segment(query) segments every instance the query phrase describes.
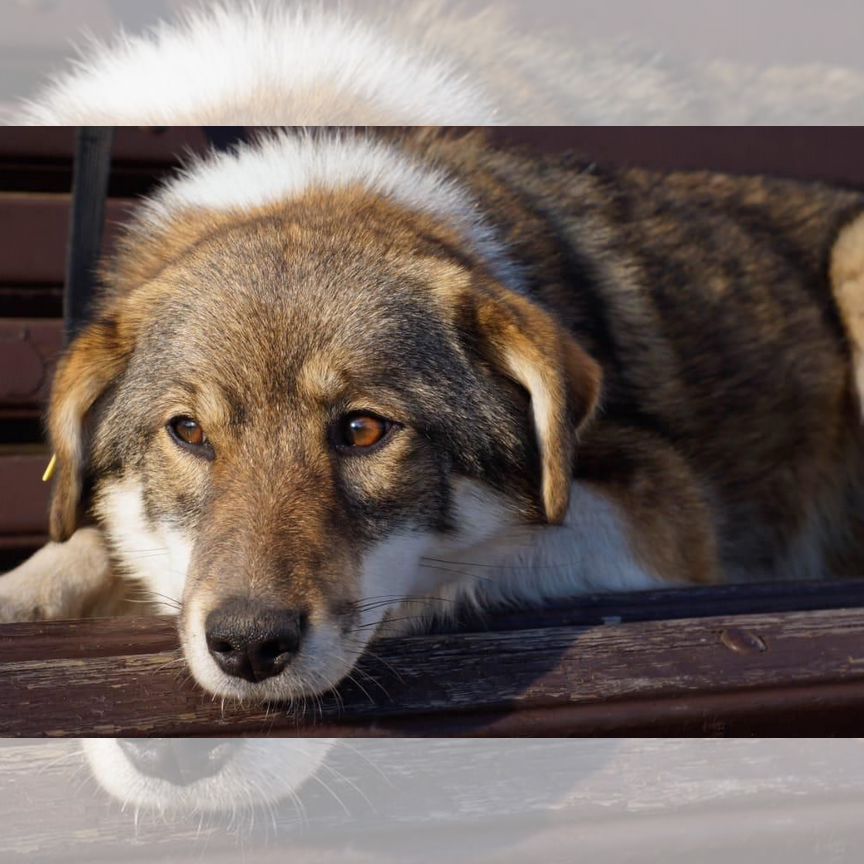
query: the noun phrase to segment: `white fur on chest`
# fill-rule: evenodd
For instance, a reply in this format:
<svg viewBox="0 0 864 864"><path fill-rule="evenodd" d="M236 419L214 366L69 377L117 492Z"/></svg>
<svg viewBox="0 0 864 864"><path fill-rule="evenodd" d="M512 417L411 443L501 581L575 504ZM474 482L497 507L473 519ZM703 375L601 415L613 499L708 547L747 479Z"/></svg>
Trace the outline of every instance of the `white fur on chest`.
<svg viewBox="0 0 864 864"><path fill-rule="evenodd" d="M622 514L612 502L586 484L573 483L567 518L561 526L514 524L500 503L481 487L463 488L459 496L458 522L465 527L462 535L474 541L466 547L460 543L459 555L452 558L462 561L470 571L472 564L481 564L495 573L495 580L479 580L476 589L481 597L491 602L508 599L538 601L597 591L639 590L658 586L660 579L635 560Z"/></svg>

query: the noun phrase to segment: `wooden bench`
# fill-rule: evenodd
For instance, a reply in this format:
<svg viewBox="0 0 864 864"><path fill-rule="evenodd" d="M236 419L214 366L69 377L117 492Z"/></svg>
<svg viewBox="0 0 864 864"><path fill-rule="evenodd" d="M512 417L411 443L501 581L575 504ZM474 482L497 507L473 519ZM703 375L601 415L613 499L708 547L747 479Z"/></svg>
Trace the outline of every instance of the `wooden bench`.
<svg viewBox="0 0 864 864"><path fill-rule="evenodd" d="M192 682L179 653L174 623L169 619L109 619L0 626L0 736L268 735L361 736L414 735L562 735L851 734L859 729L864 702L864 581L859 582L669 590L635 594L589 596L576 605L464 623L460 631L380 641L338 691L295 706L242 707L213 700Z"/></svg>

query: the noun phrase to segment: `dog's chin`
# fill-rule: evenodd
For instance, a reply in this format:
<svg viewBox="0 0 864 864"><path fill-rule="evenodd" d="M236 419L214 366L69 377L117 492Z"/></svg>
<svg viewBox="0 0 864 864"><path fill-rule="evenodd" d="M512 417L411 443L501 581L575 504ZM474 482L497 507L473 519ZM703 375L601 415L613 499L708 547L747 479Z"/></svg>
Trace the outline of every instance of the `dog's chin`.
<svg viewBox="0 0 864 864"><path fill-rule="evenodd" d="M126 755L116 738L81 738L87 762L94 777L101 787L120 802L159 813L180 816L189 813L229 813L266 806L287 798L293 798L306 781L316 773L334 743L334 739L321 738L283 739L276 741L243 741L227 762L214 774L185 785L142 773Z"/></svg>
<svg viewBox="0 0 864 864"><path fill-rule="evenodd" d="M376 629L374 625L363 628L346 636L336 622L321 622L312 626L297 654L280 674L255 682L228 675L219 668L207 649L202 616L189 615L180 625L181 639L187 663L195 681L211 695L244 703L295 703L331 690L350 674Z"/></svg>

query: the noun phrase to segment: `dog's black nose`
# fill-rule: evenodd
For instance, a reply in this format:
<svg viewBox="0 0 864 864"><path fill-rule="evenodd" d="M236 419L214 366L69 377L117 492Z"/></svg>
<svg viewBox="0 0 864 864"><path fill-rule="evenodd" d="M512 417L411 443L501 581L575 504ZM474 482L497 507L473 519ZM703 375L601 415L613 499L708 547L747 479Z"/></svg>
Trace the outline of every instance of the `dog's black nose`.
<svg viewBox="0 0 864 864"><path fill-rule="evenodd" d="M226 674L255 682L278 675L297 653L306 625L307 616L299 611L262 607L245 600L231 600L224 603L209 613L205 622L206 642L212 657Z"/></svg>
<svg viewBox="0 0 864 864"><path fill-rule="evenodd" d="M184 786L218 773L243 743L235 740L227 739L139 738L118 738L118 745L135 768L144 775L164 780L178 786Z"/></svg>

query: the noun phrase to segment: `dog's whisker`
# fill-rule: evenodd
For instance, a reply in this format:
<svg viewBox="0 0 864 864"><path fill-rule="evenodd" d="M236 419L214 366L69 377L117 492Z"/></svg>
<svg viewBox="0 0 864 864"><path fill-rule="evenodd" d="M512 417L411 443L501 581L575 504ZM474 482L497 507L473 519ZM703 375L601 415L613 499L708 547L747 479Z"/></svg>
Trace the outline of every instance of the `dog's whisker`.
<svg viewBox="0 0 864 864"><path fill-rule="evenodd" d="M151 592L152 596L170 605L178 610L182 609L182 603L174 597L158 592L155 591Z"/></svg>
<svg viewBox="0 0 864 864"><path fill-rule="evenodd" d="M181 655L172 657L165 662L154 669L157 673L173 666L180 666L185 663L185 658Z"/></svg>
<svg viewBox="0 0 864 864"><path fill-rule="evenodd" d="M401 683L405 683L402 676L393 664L386 660L379 654L364 644L359 649L354 652L359 656L366 656L388 669Z"/></svg>
<svg viewBox="0 0 864 864"><path fill-rule="evenodd" d="M388 624L406 621L422 621L427 619L422 618L424 617L413 615L391 618L387 618L385 622L380 621L372 622L354 627L347 631L349 633L355 633L377 627L384 623Z"/></svg>
<svg viewBox="0 0 864 864"><path fill-rule="evenodd" d="M361 686L355 676L360 675L366 681L380 689L382 693L387 701L392 701L391 695L385 686L374 676L359 667L355 667L347 678L358 686ZM370 703L375 704L370 695ZM361 688L365 691L369 695L365 688Z"/></svg>
<svg viewBox="0 0 864 864"><path fill-rule="evenodd" d="M382 608L390 606L395 607L403 603L424 603L433 605L439 603L454 603L458 601L453 598L440 596L420 595L421 596L403 595L394 595L390 599L360 604L352 607L355 611L364 612L373 611L378 608Z"/></svg>
<svg viewBox="0 0 864 864"><path fill-rule="evenodd" d="M447 573L462 576L466 576L477 581L483 581L493 583L496 581L494 577L462 569L455 566L448 566L421 562L418 566L422 569L442 573Z"/></svg>
<svg viewBox="0 0 864 864"><path fill-rule="evenodd" d="M452 565L458 567L466 567L488 569L504 572L517 571L515 572L528 571L569 569L574 566L574 562L563 562L552 564L537 564L533 563L519 564L483 563L431 558L425 557L420 559L422 567L426 561L447 565Z"/></svg>

